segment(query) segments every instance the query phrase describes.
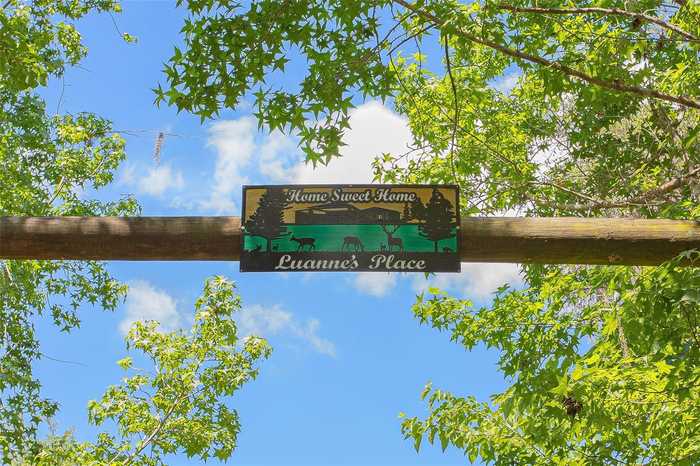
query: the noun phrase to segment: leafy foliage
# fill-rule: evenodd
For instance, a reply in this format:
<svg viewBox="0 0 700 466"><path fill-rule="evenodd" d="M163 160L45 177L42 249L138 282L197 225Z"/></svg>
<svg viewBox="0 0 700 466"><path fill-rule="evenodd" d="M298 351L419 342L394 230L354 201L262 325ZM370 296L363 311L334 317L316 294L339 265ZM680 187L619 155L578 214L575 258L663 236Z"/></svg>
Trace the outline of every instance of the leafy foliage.
<svg viewBox="0 0 700 466"><path fill-rule="evenodd" d="M138 212L135 200L127 198L108 203L81 198L85 189L98 189L112 180L114 170L125 157L123 139L113 132L108 121L92 114L50 115L35 88L62 74L66 66L77 63L85 54L78 31L66 21L76 20L91 11L119 11L118 5L110 1L57 1L23 2L8 0L0 11L0 167L0 215L126 215ZM35 335L33 322L37 315L49 314L59 329L67 332L81 323L75 310L84 303L99 305L106 310L114 310L127 289L109 276L102 264L96 262L42 261L0 261L0 433L0 458L7 463L17 456L35 452L38 447L36 435L39 424L57 411L57 404L40 396L41 383L33 376L32 362L43 355ZM59 295L67 297L67 305L57 303Z"/></svg>
<svg viewBox="0 0 700 466"><path fill-rule="evenodd" d="M66 65L75 65L84 57L87 51L81 42L81 36L71 21L78 20L90 12L121 12L120 6L112 0L57 0L24 2L17 0L5 0L0 11L0 52L0 73L3 91L12 94L28 91L47 84L50 77L62 75Z"/></svg>
<svg viewBox="0 0 700 466"><path fill-rule="evenodd" d="M326 162L338 152L343 131L348 125L348 112L352 105L354 91L373 96L388 96L393 85L393 75L377 53L378 49L370 42L375 36L380 20L375 16L377 6L388 3L364 0L334 2L316 1L253 1L248 9L236 1L198 0L186 4L192 14L183 27L185 49L175 48L174 54L164 70L170 86L167 90L158 86L156 102L165 102L200 115L202 119L214 116L223 108L235 107L249 91L254 95L257 119L272 129L297 131L308 159L313 162ZM290 52L304 56L307 65L304 77L291 89L267 83L266 78L275 72L286 73L290 66Z"/></svg>
<svg viewBox="0 0 700 466"><path fill-rule="evenodd" d="M492 215L508 211L533 216L604 216L689 219L699 218L700 132L700 4L691 1L623 0L477 2L463 3L452 0L333 1L256 0L244 5L226 0L202 0L188 4L191 14L184 27L185 47L176 50L165 70L169 86L157 89L157 98L207 118L251 93L255 99L259 124L296 133L310 162L326 162L337 154L357 95L392 100L395 110L406 117L415 140L405 154L380 154L374 164L376 179L388 182L438 182L459 184L465 215ZM492 304L475 311L468 302L441 293L418 301L414 309L420 321L451 332L452 338L470 348L481 342L498 350L510 387L487 402L430 389L426 393L431 411L427 419L409 418L403 424L404 433L419 447L423 438L462 449L470 460L498 464L694 464L700 461L698 446L698 342L697 269L683 268L675 261L658 268L610 267L522 266L528 286L521 290L501 288ZM277 72L304 73L298 87L275 88ZM303 59L288 65L286 57L299 51Z"/></svg>
<svg viewBox="0 0 700 466"><path fill-rule="evenodd" d="M419 444L424 434L431 442L438 437L444 449L449 443L463 449L468 456L499 464L648 464L696 464L700 455L696 430L700 401L697 384L700 379L700 333L698 329L700 269L678 266L681 259L700 256L695 252L656 268L588 267L569 271L552 268L541 285L522 290L500 289L491 307L474 308L470 302L440 294L428 298L421 296L413 309L420 321L450 332L452 340L472 349L478 342L499 350L499 368L511 383L506 391L493 397L493 405L425 387L431 413L427 419L407 418L402 425L404 434Z"/></svg>
<svg viewBox="0 0 700 466"><path fill-rule="evenodd" d="M109 387L100 400L92 400L89 405L89 421L96 426L113 423L118 434L113 433L112 429L99 433L95 442L78 442L69 434L52 438L29 463L37 465L56 465L59 458L67 464L164 465L167 454L183 452L190 458L227 460L235 448L240 426L238 413L224 402L247 382L258 375L257 363L270 355L271 349L265 340L252 336L240 339L232 315L241 308L240 297L234 293L234 285L222 277L215 277L206 281L203 293L195 303L194 325L188 333L180 330L165 334L158 331L158 321L136 322L126 336L127 348L140 351L153 366L151 371L134 367L134 361L130 355L116 362L120 367L131 374L118 385Z"/></svg>
<svg viewBox="0 0 700 466"><path fill-rule="evenodd" d="M127 348L141 351L153 364L152 373L132 367L131 356L117 362L130 375L89 405L89 421L97 426L112 425L93 442L79 442L70 431L61 434L51 433L45 441L36 439L39 427L56 413L58 404L41 396L41 383L33 376L32 363L43 355L34 331L35 317L48 313L61 331L69 331L81 323L76 310L86 302L113 311L126 294L126 287L110 277L102 263L91 261L4 261L0 265L0 461L4 463L42 465L71 464L98 464L149 465L164 464L168 454L180 451L191 457L227 459L235 448L239 425L238 414L227 405L225 399L258 374L257 362L271 354L266 341L253 337L239 338L232 315L241 306L232 284L220 277L207 281L203 295L196 303L195 323L189 334L182 331L159 333L156 322L136 323L127 337ZM86 199L85 193L111 183L113 174L125 156L125 143L106 120L90 113L51 115L35 89L62 75L66 66L77 64L87 53L72 22L94 12L120 12L119 4L105 0L24 2L8 0L0 10L0 207L0 215L33 216L74 215L81 216L137 214L139 206L130 197L107 203ZM134 41L127 33L123 40Z"/></svg>

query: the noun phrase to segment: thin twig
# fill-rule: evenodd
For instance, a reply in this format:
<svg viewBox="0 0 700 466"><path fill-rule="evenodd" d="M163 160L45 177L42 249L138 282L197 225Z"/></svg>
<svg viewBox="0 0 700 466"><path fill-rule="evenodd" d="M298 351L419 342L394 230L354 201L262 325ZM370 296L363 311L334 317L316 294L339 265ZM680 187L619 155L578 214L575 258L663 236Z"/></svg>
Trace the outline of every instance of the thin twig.
<svg viewBox="0 0 700 466"><path fill-rule="evenodd" d="M532 182L529 184L539 185L550 186L573 195L589 201L592 203L598 204L603 202L584 194L571 189L552 182Z"/></svg>
<svg viewBox="0 0 700 466"><path fill-rule="evenodd" d="M56 114L58 115L64 97L65 89L65 76L61 76L61 92L57 103L56 110Z"/></svg>
<svg viewBox="0 0 700 466"><path fill-rule="evenodd" d="M9 282L12 287L14 284L14 282L12 274L6 261L3 261L3 265L4 271Z"/></svg>
<svg viewBox="0 0 700 466"><path fill-rule="evenodd" d="M109 11L109 15L113 24L114 28L120 37L124 37L118 26L113 14L110 12Z"/></svg>
<svg viewBox="0 0 700 466"><path fill-rule="evenodd" d="M62 190L63 186L65 182L65 177L61 176L59 183L54 192L52 196L48 201L47 203L50 207L60 194Z"/></svg>
<svg viewBox="0 0 700 466"><path fill-rule="evenodd" d="M444 46L446 65L454 99L454 115L451 139L449 162L450 162L454 182L457 182L457 176L454 161L454 151L459 118L459 108L457 90L453 75L449 53L448 35L445 35Z"/></svg>
<svg viewBox="0 0 700 466"><path fill-rule="evenodd" d="M84 367L89 367L85 364L80 362L74 361L63 360L55 358L49 356L44 353L40 353L42 357L57 362L68 364L78 365Z"/></svg>
<svg viewBox="0 0 700 466"><path fill-rule="evenodd" d="M625 359L629 359L632 355L631 350L630 352L629 346L619 314L616 317L616 322L618 333L618 337L620 344L623 356Z"/></svg>

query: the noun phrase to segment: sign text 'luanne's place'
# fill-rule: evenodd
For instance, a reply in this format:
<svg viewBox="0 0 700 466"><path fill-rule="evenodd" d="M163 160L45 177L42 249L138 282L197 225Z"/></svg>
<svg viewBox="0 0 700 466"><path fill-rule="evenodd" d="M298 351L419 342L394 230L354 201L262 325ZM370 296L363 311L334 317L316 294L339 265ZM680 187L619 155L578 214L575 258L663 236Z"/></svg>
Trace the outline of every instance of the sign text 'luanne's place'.
<svg viewBox="0 0 700 466"><path fill-rule="evenodd" d="M460 270L459 247L459 195L457 186L437 185L291 185L287 186L247 186L243 188L243 194L241 271L349 271L456 272Z"/></svg>

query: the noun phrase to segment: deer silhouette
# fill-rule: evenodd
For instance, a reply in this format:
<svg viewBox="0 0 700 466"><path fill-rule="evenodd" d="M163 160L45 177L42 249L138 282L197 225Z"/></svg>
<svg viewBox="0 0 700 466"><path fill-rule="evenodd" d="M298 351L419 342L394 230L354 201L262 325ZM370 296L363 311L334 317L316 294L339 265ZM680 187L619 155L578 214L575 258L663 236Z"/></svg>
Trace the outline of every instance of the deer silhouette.
<svg viewBox="0 0 700 466"><path fill-rule="evenodd" d="M451 248L447 247L443 247L443 252L445 253L449 253L453 252Z"/></svg>
<svg viewBox="0 0 700 466"><path fill-rule="evenodd" d="M276 243L275 245L272 246L272 250L274 251L278 251L279 247Z"/></svg>
<svg viewBox="0 0 700 466"><path fill-rule="evenodd" d="M349 250L351 247L356 251L364 251L364 246L359 237L353 236L346 236L344 239L343 244L341 248L341 251Z"/></svg>
<svg viewBox="0 0 700 466"><path fill-rule="evenodd" d="M380 252L385 252L387 251L386 244L385 246L382 242L382 244L380 244Z"/></svg>
<svg viewBox="0 0 700 466"><path fill-rule="evenodd" d="M261 251L262 247L260 244L257 244L256 247L250 250L251 253L256 253Z"/></svg>
<svg viewBox="0 0 700 466"><path fill-rule="evenodd" d="M398 229L401 225L396 225L390 232L387 226L382 224L381 227L387 236L388 252L393 252L394 246L398 247L400 252L404 252L404 249L402 239L393 237L393 235Z"/></svg>
<svg viewBox="0 0 700 466"><path fill-rule="evenodd" d="M309 250L315 250L315 239L313 238L308 237L302 238L296 238L293 234L290 239L292 241L298 242L298 246L297 251L303 251L305 246L309 246Z"/></svg>

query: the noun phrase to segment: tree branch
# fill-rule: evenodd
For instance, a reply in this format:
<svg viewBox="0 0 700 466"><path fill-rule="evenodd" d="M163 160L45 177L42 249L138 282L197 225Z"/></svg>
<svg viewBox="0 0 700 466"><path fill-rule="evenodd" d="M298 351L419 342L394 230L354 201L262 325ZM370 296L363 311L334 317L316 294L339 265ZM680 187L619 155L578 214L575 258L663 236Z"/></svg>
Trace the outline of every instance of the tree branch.
<svg viewBox="0 0 700 466"><path fill-rule="evenodd" d="M179 404L190 396L192 395L190 393L186 393L177 399L159 422L158 426L154 430L146 439L142 441L138 448L126 459L124 466L130 466L138 456L159 434L169 419L174 413Z"/></svg>
<svg viewBox="0 0 700 466"><path fill-rule="evenodd" d="M531 184L537 184L547 186L551 186L555 188L573 195L591 202L595 204L601 203L603 202L584 194L571 189L552 182L535 182Z"/></svg>
<svg viewBox="0 0 700 466"><path fill-rule="evenodd" d="M6 261L2 261L3 265L4 272L10 285L14 287L14 282L12 274Z"/></svg>
<svg viewBox="0 0 700 466"><path fill-rule="evenodd" d="M622 353L624 358L628 359L633 356L629 348L629 346L624 330L621 319L619 315L616 315L616 322L618 333L618 337Z"/></svg>
<svg viewBox="0 0 700 466"><path fill-rule="evenodd" d="M65 181L65 177L61 176L59 183L50 199L49 199L47 203L49 207L50 208L53 203L57 198L60 194L64 185Z"/></svg>
<svg viewBox="0 0 700 466"><path fill-rule="evenodd" d="M692 178L700 174L700 165L699 165L686 174L671 180L658 187L645 192L633 200L633 202L643 202L647 200L656 199L663 195L679 188L687 183Z"/></svg>
<svg viewBox="0 0 700 466"><path fill-rule="evenodd" d="M457 90L452 71L452 68L449 53L448 35L445 35L444 43L445 59L453 96L454 104L454 115L450 149L450 156L449 160L453 178L455 183L457 183L457 175L454 162L454 156L455 146L459 117L459 108Z"/></svg>
<svg viewBox="0 0 700 466"><path fill-rule="evenodd" d="M643 13L639 13L617 8L602 8L598 7L580 8L548 8L526 7L518 7L507 4L499 4L498 8L514 12L559 15L596 14L623 16L639 20L643 20L657 25L663 28L676 33L680 35L689 41L696 42L700 42L700 38L688 32L673 24L667 22L657 17L651 16Z"/></svg>
<svg viewBox="0 0 700 466"><path fill-rule="evenodd" d="M700 165L686 174L673 179L657 187L644 192L637 196L629 199L617 201L604 201L594 199L558 185L551 183L537 183L540 184L549 185L591 201L587 204L570 204L556 206L562 210L567 210L582 211L594 209L606 209L648 205L649 201L655 200L666 194L671 192L687 184L693 178L700 175Z"/></svg>
<svg viewBox="0 0 700 466"><path fill-rule="evenodd" d="M544 58L519 51L505 46L487 39L480 38L468 32L456 28L454 33L468 41L480 44L498 51L506 55L556 70L570 77L575 77L592 84L611 90L644 96L679 104L689 108L700 109L700 102L689 97L672 95L650 88L626 84L616 79L612 81L593 76L555 61L551 61ZM395 2L412 11L425 20L431 22L440 27L444 27L447 22L405 0L392 0Z"/></svg>

